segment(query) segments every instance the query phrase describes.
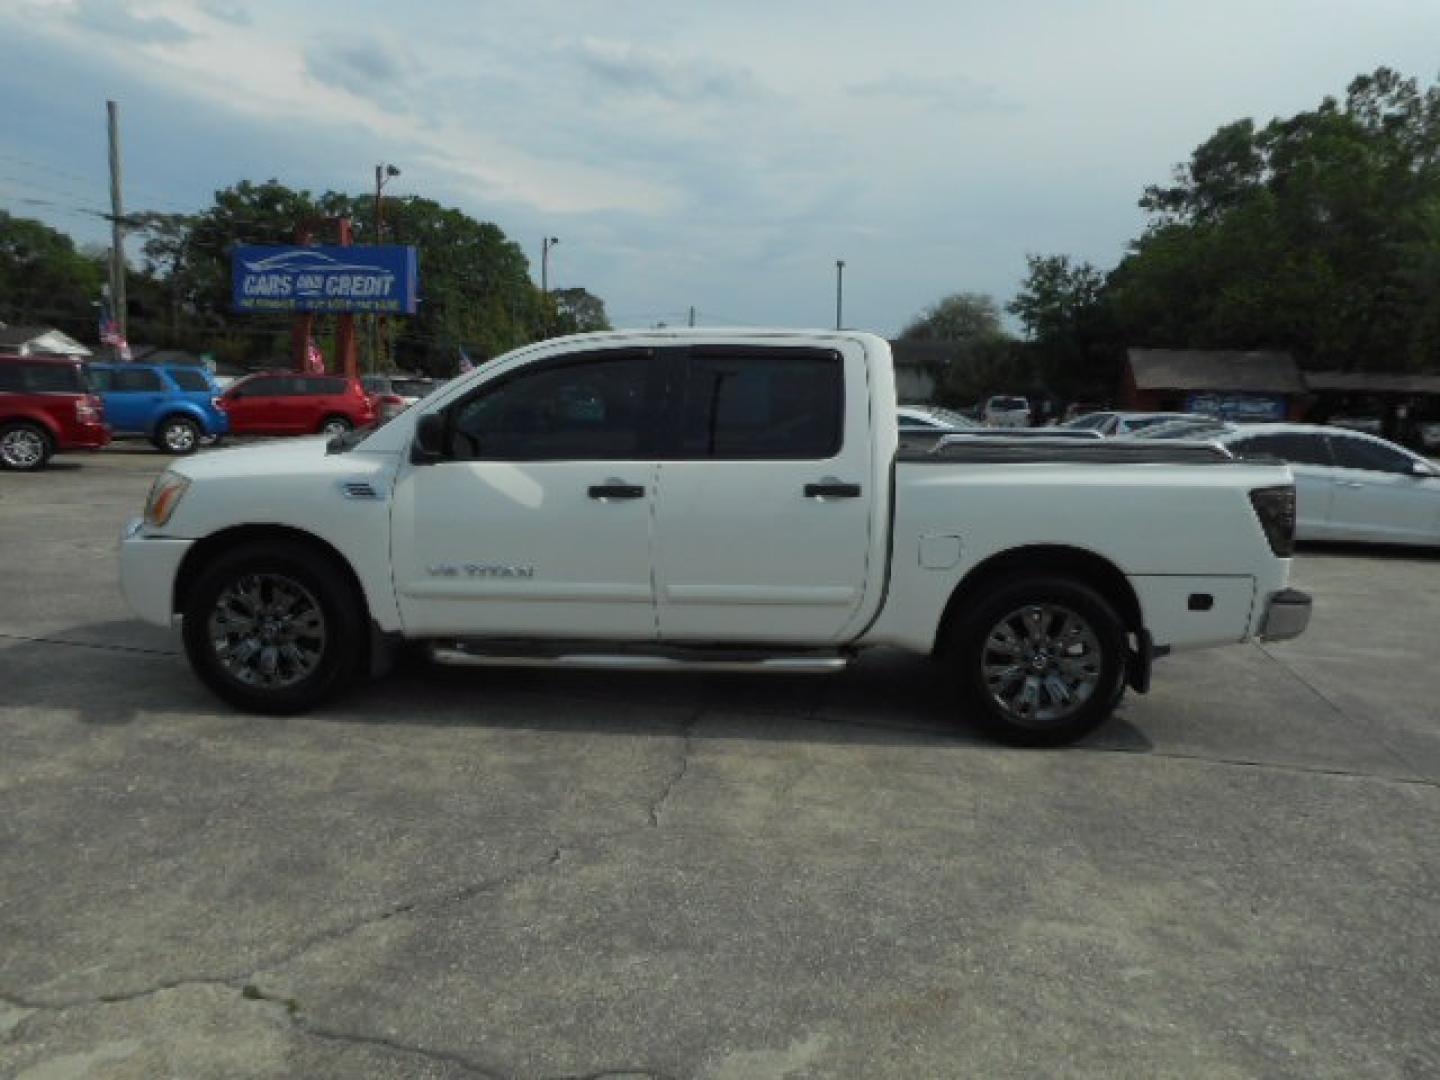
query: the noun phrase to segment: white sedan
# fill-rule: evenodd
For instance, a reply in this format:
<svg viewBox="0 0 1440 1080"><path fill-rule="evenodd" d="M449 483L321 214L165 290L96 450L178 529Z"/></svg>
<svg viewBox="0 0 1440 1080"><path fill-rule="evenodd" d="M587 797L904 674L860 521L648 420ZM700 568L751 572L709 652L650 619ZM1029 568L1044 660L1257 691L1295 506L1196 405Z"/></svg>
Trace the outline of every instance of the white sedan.
<svg viewBox="0 0 1440 1080"><path fill-rule="evenodd" d="M1241 457L1270 456L1290 463L1297 487L1297 539L1305 540L1347 541L1440 546L1440 467L1420 456L1378 437L1340 428L1278 423L1227 427L1221 432L1202 436Z"/></svg>

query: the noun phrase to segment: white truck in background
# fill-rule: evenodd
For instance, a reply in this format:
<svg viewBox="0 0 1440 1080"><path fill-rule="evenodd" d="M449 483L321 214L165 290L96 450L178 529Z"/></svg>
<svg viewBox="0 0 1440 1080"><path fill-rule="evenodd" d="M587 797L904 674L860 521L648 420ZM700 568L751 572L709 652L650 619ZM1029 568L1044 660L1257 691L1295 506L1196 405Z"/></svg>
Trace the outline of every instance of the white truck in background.
<svg viewBox="0 0 1440 1080"><path fill-rule="evenodd" d="M860 650L885 647L936 656L962 693L958 712L1007 742L1056 745L1086 734L1110 714L1127 686L1147 690L1153 658L1167 652L1298 635L1308 624L1310 598L1288 587L1294 520L1293 478L1283 465L1235 461L1215 447L979 437L932 447L898 439L893 361L883 339L859 332L665 331L581 335L527 346L454 380L379 429L206 453L176 463L156 480L143 516L126 526L120 556L123 592L143 619L180 628L192 667L217 694L240 708L269 714L305 711L385 666L401 644L422 643L442 663L819 672L839 669Z"/></svg>

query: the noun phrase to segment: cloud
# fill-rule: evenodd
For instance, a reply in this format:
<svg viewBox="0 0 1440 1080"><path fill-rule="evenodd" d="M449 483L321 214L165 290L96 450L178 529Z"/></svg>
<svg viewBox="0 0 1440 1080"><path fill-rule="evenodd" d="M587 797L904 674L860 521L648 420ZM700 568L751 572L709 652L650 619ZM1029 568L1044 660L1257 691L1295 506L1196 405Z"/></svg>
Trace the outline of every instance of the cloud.
<svg viewBox="0 0 1440 1080"><path fill-rule="evenodd" d="M942 78L894 73L877 80L848 85L845 92L855 97L906 101L932 108L966 112L998 112L1017 111L1021 105L1002 94L995 86L961 76Z"/></svg>
<svg viewBox="0 0 1440 1080"><path fill-rule="evenodd" d="M342 89L363 98L388 98L420 70L420 66L409 52L400 46L377 39L356 39L348 41L312 47L305 52L304 61L307 72L319 82Z"/></svg>
<svg viewBox="0 0 1440 1080"><path fill-rule="evenodd" d="M166 17L144 17L135 15L122 3L111 0L78 0L71 9L70 20L82 29L124 39L141 44L172 44L191 40L197 35Z"/></svg>
<svg viewBox="0 0 1440 1080"><path fill-rule="evenodd" d="M583 70L592 77L614 90L639 96L648 95L672 102L693 103L709 99L730 100L755 96L760 90L750 71L696 58L678 59L622 41L588 37L580 40L573 51Z"/></svg>
<svg viewBox="0 0 1440 1080"><path fill-rule="evenodd" d="M204 14L214 19L237 26L247 26L253 24L253 19L250 13L237 3L229 2L229 0L198 0L197 8Z"/></svg>

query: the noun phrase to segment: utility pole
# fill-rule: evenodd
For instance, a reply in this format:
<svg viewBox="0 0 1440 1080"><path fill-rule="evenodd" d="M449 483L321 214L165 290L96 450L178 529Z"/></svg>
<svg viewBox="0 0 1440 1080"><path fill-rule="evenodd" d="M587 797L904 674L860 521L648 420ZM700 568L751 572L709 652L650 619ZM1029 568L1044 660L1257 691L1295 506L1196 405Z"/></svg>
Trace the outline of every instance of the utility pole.
<svg viewBox="0 0 1440 1080"><path fill-rule="evenodd" d="M122 341L128 342L124 241L121 159L118 124L118 104L112 100L107 100L109 163L111 200L112 240L110 275L112 314Z"/></svg>
<svg viewBox="0 0 1440 1080"><path fill-rule="evenodd" d="M548 269L548 260L550 249L561 241L556 237L548 236L542 239L542 338L548 337L549 332Z"/></svg>
<svg viewBox="0 0 1440 1080"><path fill-rule="evenodd" d="M692 328L696 326L696 309L692 304L689 308L688 326Z"/></svg>
<svg viewBox="0 0 1440 1080"><path fill-rule="evenodd" d="M845 265L844 260L836 259L836 330L842 329L843 293L843 273Z"/></svg>

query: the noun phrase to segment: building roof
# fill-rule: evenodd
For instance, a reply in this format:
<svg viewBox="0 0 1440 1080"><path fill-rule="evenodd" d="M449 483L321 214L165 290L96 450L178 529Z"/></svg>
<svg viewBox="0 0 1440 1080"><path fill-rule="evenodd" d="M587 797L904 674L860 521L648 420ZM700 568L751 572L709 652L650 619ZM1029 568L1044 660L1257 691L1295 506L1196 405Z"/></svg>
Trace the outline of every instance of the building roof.
<svg viewBox="0 0 1440 1080"><path fill-rule="evenodd" d="M58 329L44 326L2 326L0 330L0 350L19 352L47 352L83 356L90 356L92 351Z"/></svg>
<svg viewBox="0 0 1440 1080"><path fill-rule="evenodd" d="M1132 348L1127 351L1128 362L1138 390L1180 390L1299 394L1306 393L1306 386L1291 355L1281 351L1185 350Z"/></svg>
<svg viewBox="0 0 1440 1080"><path fill-rule="evenodd" d="M1363 372L1329 372L1308 372L1305 377L1311 389L1317 391L1376 393L1424 394L1440 395L1440 374L1394 374Z"/></svg>

